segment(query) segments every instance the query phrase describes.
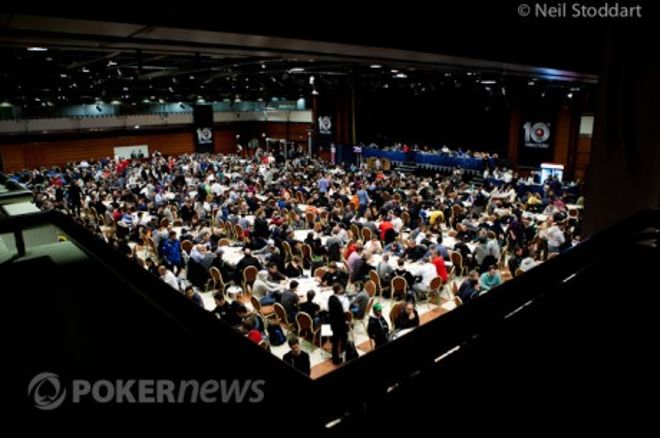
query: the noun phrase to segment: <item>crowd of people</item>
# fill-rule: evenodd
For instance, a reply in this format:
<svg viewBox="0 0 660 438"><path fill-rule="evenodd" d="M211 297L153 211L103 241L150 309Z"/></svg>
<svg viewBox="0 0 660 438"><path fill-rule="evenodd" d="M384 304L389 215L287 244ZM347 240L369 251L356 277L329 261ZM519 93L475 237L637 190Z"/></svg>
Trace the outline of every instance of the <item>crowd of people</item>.
<svg viewBox="0 0 660 438"><path fill-rule="evenodd" d="M547 188L543 194L517 194L515 178L499 186L476 186L460 172L447 176L429 174L407 175L391 171L336 165L300 154L283 163L267 152L261 151L254 156L192 154L170 157L157 154L145 159L102 159L18 172L10 176L33 190L37 207L62 211L189 299L194 305L205 307L201 294L211 290L215 306L211 312L223 322L241 331L249 340L265 346L280 337L265 307L281 305L292 323L301 312L313 319L312 329L328 323L332 329L333 362L338 364L348 343L352 319L368 319L367 333L377 348L390 340L392 331L413 328L421 323L416 304L429 298L436 276L446 285L453 280L458 285L456 293L445 287L445 298L466 303L502 283L504 271L514 277L580 241L580 210L566 207L576 201ZM376 272L380 298L402 301L406 305L391 324L382 316L383 306L365 286ZM298 338L289 338L291 350L284 360L309 375L309 357L301 350ZM404 289L389 287L396 276L405 279ZM245 278L249 266L257 272L255 278ZM239 289L238 296L227 292L232 286ZM256 303L238 298L249 296L256 298Z"/></svg>

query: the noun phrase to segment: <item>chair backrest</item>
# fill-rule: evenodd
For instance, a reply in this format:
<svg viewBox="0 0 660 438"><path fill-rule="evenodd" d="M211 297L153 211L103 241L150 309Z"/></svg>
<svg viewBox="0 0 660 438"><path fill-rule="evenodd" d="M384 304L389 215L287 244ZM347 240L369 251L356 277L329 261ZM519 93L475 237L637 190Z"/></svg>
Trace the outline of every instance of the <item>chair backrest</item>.
<svg viewBox="0 0 660 438"><path fill-rule="evenodd" d="M362 230L362 236L363 240L365 243L371 240L373 234L371 229L367 227L363 227Z"/></svg>
<svg viewBox="0 0 660 438"><path fill-rule="evenodd" d="M311 260L312 256L312 250L309 244L303 243L301 246L301 252L303 259Z"/></svg>
<svg viewBox="0 0 660 438"><path fill-rule="evenodd" d="M372 269L372 270L369 271L369 277L370 279L379 289L382 288L380 278L377 271Z"/></svg>
<svg viewBox="0 0 660 438"><path fill-rule="evenodd" d="M519 268L518 268L515 270L514 277L517 277L525 272L523 269Z"/></svg>
<svg viewBox="0 0 660 438"><path fill-rule="evenodd" d="M288 316L286 311L282 304L275 302L273 306L276 315L280 322L285 324L285 325L289 326Z"/></svg>
<svg viewBox="0 0 660 438"><path fill-rule="evenodd" d="M307 331L313 331L313 320L311 316L305 312L298 312L296 315L296 322L298 329L298 333L301 334Z"/></svg>
<svg viewBox="0 0 660 438"><path fill-rule="evenodd" d="M395 276L391 281L392 294L400 292L405 294L407 289L407 282L405 278L401 276Z"/></svg>
<svg viewBox="0 0 660 438"><path fill-rule="evenodd" d="M181 249L187 253L189 254L193 247L193 243L189 240L185 240L181 242Z"/></svg>
<svg viewBox="0 0 660 438"><path fill-rule="evenodd" d="M322 267L315 268L313 276L319 279L322 279L326 272L326 268Z"/></svg>
<svg viewBox="0 0 660 438"><path fill-rule="evenodd" d="M235 224L234 227L235 238L240 241L242 241L244 237L243 229L242 228L239 224Z"/></svg>
<svg viewBox="0 0 660 438"><path fill-rule="evenodd" d="M282 240L282 247L284 251L285 259L285 261L288 261L293 256L291 246L288 241L284 240Z"/></svg>
<svg viewBox="0 0 660 438"><path fill-rule="evenodd" d="M398 302L393 305L390 311L389 317L390 321L392 327L396 326L395 325L396 320L401 312L402 312L404 308L407 303L403 302Z"/></svg>
<svg viewBox="0 0 660 438"><path fill-rule="evenodd" d="M345 312L345 317L348 324L351 325L353 321L353 313L349 311Z"/></svg>
<svg viewBox="0 0 660 438"><path fill-rule="evenodd" d="M218 243L218 246L222 247L223 246L229 246L231 242L230 241L229 239L225 238L221 239L220 239Z"/></svg>
<svg viewBox="0 0 660 438"><path fill-rule="evenodd" d="M549 253L547 257L548 260L555 257L559 255L559 253L553 252L554 253Z"/></svg>
<svg viewBox="0 0 660 438"><path fill-rule="evenodd" d="M305 214L306 219L308 224L308 227L312 228L314 224L315 219L315 215L312 212L308 211Z"/></svg>
<svg viewBox="0 0 660 438"><path fill-rule="evenodd" d="M431 281L429 286L429 290L434 291L438 291L442 286L442 278L440 277L434 277Z"/></svg>
<svg viewBox="0 0 660 438"><path fill-rule="evenodd" d="M370 297L374 297L376 293L377 287L375 282L371 280L369 280L365 282L364 287L365 290Z"/></svg>
<svg viewBox="0 0 660 438"><path fill-rule="evenodd" d="M183 224L183 220L179 218L178 218L174 220L173 225L173 226L177 227L178 226L182 226Z"/></svg>
<svg viewBox="0 0 660 438"><path fill-rule="evenodd" d="M169 220L166 218L162 218L160 222L160 224L162 227L166 227L169 226Z"/></svg>
<svg viewBox="0 0 660 438"><path fill-rule="evenodd" d="M401 218L403 222L406 226L410 223L411 219L410 214L406 211L404 211L401 216Z"/></svg>
<svg viewBox="0 0 660 438"><path fill-rule="evenodd" d="M454 251L450 254L450 258L454 268L458 270L463 268L463 259L461 253L457 251Z"/></svg>
<svg viewBox="0 0 660 438"><path fill-rule="evenodd" d="M251 286L255 281L258 273L258 271L257 267L253 266L246 266L248 267L244 268L243 275L243 279L244 283Z"/></svg>
<svg viewBox="0 0 660 438"><path fill-rule="evenodd" d="M360 236L361 236L359 227L355 224L351 224L350 229L352 231L353 235L356 240L360 238Z"/></svg>
<svg viewBox="0 0 660 438"><path fill-rule="evenodd" d="M363 318L364 319L368 318L371 312L373 306L375 302L375 298L373 297L371 297L368 302L367 307L366 305L365 312Z"/></svg>
<svg viewBox="0 0 660 438"><path fill-rule="evenodd" d="M262 311L261 304L259 300L256 296L252 295L250 298L250 303L251 301L252 306L256 312L261 313Z"/></svg>
<svg viewBox="0 0 660 438"><path fill-rule="evenodd" d="M223 279L221 273L219 269L215 267L212 267L208 269L211 276L211 278L214 284L214 288L215 290L219 289L218 285L224 285Z"/></svg>

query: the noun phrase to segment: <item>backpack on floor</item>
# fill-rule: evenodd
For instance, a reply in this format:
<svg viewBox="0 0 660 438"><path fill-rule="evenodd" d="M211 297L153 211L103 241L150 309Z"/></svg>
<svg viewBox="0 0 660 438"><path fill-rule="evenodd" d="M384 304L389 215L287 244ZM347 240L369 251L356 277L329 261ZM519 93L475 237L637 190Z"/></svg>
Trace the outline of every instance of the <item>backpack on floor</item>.
<svg viewBox="0 0 660 438"><path fill-rule="evenodd" d="M286 338L282 328L279 324L268 324L267 330L269 341L272 346L277 346L282 345L286 342Z"/></svg>

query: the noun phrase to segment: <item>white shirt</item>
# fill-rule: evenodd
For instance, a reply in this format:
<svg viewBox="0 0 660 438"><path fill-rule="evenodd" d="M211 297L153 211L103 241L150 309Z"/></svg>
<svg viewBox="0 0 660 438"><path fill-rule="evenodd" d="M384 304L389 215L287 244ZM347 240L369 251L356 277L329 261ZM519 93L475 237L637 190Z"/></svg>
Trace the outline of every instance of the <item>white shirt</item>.
<svg viewBox="0 0 660 438"><path fill-rule="evenodd" d="M169 270L167 270L165 274L160 277L162 281L169 285L173 288L178 291L179 290L179 286L178 281L175 275Z"/></svg>
<svg viewBox="0 0 660 438"><path fill-rule="evenodd" d="M563 232L555 224L547 230L547 236L548 246L559 247L565 242L565 238Z"/></svg>
<svg viewBox="0 0 660 438"><path fill-rule="evenodd" d="M421 276L422 278L421 283L426 286L430 285L432 279L438 276L436 266L432 263L427 262L423 264L419 267L410 269L411 274L415 276Z"/></svg>
<svg viewBox="0 0 660 438"><path fill-rule="evenodd" d="M343 295L338 295L337 297L342 305L344 312L348 312L350 308L350 302L348 298L345 294L341 294Z"/></svg>
<svg viewBox="0 0 660 438"><path fill-rule="evenodd" d="M398 234L399 234L404 224L403 225L403 221L400 217L396 217L391 221L394 231Z"/></svg>

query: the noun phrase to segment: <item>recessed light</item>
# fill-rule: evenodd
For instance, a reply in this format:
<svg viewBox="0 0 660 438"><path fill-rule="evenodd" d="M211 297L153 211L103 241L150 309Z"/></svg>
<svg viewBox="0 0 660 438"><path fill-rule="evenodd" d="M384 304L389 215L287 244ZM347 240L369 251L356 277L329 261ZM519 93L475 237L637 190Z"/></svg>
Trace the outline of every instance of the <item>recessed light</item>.
<svg viewBox="0 0 660 438"><path fill-rule="evenodd" d="M399 73L394 76L397 78L407 78L408 76L404 73Z"/></svg>
<svg viewBox="0 0 660 438"><path fill-rule="evenodd" d="M48 48L44 47L34 46L30 47L28 47L27 50L30 51L37 52L41 52L48 51Z"/></svg>
<svg viewBox="0 0 660 438"><path fill-rule="evenodd" d="M480 83L485 85L488 84L496 84L496 81L494 80L481 80Z"/></svg>
<svg viewBox="0 0 660 438"><path fill-rule="evenodd" d="M378 69L382 68L382 65L377 64L373 64L369 67L373 69Z"/></svg>

